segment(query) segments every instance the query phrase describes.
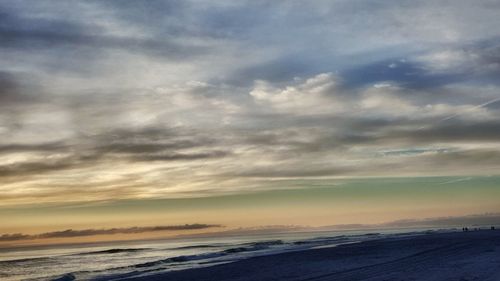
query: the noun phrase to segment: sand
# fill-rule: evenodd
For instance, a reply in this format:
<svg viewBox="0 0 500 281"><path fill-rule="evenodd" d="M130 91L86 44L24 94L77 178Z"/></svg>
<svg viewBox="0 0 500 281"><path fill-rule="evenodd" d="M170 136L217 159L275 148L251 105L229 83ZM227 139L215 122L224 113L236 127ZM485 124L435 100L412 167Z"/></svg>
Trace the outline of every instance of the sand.
<svg viewBox="0 0 500 281"><path fill-rule="evenodd" d="M138 280L206 281L220 281L229 280L233 281L298 280L334 281L341 280L370 280L374 281L389 280L476 280L487 281L500 280L500 230L481 230L479 231L419 234L407 236L393 237L353 244L343 245L336 247L307 250L252 258L231 263L200 268L154 274L120 280Z"/></svg>

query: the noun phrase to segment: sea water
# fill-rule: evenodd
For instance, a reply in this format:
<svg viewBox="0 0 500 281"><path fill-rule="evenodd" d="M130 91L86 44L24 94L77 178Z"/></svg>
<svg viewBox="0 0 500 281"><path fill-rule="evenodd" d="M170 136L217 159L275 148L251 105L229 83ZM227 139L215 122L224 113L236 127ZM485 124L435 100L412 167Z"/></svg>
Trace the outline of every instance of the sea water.
<svg viewBox="0 0 500 281"><path fill-rule="evenodd" d="M412 229L410 234L408 229L377 230L305 232L296 232L250 235L169 239L152 241L140 241L99 244L75 245L16 250L0 249L0 280L109 280L153 274L166 271L187 269L231 262L256 256L326 247L333 247L341 244L354 243L396 235L416 235L415 231L422 231L422 229Z"/></svg>

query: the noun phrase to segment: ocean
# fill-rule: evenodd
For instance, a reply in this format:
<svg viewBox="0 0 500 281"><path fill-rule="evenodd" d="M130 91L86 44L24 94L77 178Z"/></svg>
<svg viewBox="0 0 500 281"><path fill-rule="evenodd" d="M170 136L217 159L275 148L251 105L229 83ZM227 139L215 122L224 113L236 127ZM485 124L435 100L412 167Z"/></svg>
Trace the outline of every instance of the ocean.
<svg viewBox="0 0 500 281"><path fill-rule="evenodd" d="M179 270L231 262L256 256L324 247L332 247L347 243L354 243L396 235L413 235L422 229L372 230L313 232L294 232L225 237L184 238L149 241L141 241L100 244L95 245L61 246L50 248L22 249L0 249L0 279L5 281L22 280L115 280L122 278L134 276L143 276L164 271Z"/></svg>

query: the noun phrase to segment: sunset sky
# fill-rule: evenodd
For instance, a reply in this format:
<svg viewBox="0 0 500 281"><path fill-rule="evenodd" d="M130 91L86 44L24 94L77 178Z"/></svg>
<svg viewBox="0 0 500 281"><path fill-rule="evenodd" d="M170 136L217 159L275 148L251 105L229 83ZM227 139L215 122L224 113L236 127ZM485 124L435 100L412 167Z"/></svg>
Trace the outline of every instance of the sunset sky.
<svg viewBox="0 0 500 281"><path fill-rule="evenodd" d="M499 0L413 1L400 0L266 1L20 1L0 1L0 235L18 233L29 235L71 229L99 229L202 224L198 231L277 225L317 226L358 223L381 223L403 219L416 219L500 212L500 4ZM194 229L180 229L176 233L190 232Z"/></svg>

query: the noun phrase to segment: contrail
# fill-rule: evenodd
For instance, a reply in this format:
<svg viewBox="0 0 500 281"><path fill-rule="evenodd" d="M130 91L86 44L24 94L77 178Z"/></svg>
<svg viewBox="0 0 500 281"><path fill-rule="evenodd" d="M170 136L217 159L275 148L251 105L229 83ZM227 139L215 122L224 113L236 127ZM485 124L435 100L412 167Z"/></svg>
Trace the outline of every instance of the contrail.
<svg viewBox="0 0 500 281"><path fill-rule="evenodd" d="M472 177L468 177L464 178L460 178L455 180L451 180L444 182L438 184L442 184L440 185L446 184L456 183L458 182L467 181L473 179Z"/></svg>
<svg viewBox="0 0 500 281"><path fill-rule="evenodd" d="M467 111L468 111L484 107L497 102L500 101L500 97L499 97L481 104L477 105L466 110ZM443 122L457 117L463 114L464 114L464 112L460 112L449 116L437 121L437 123ZM417 129L420 130L425 128L425 126L423 126L419 128Z"/></svg>
<svg viewBox="0 0 500 281"><path fill-rule="evenodd" d="M493 103L500 101L500 98L496 98L496 99L491 100L482 104L478 105L468 109L468 111L484 107ZM457 113L445 118L440 120L439 122L446 121L454 118L459 116L463 114L463 112L459 112L461 113Z"/></svg>

